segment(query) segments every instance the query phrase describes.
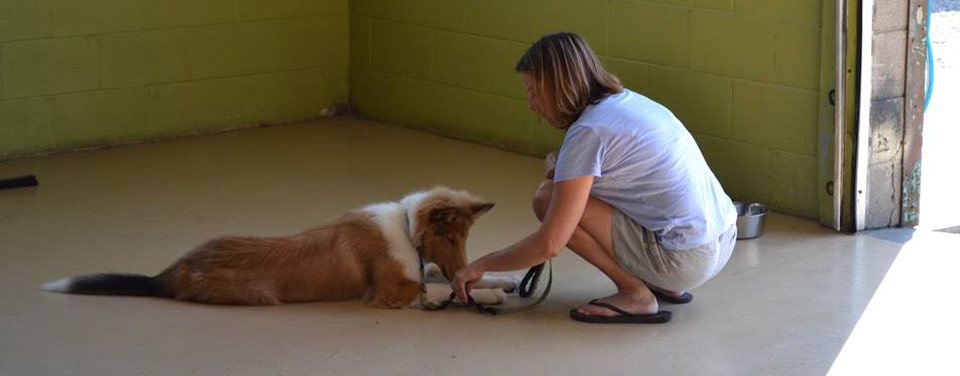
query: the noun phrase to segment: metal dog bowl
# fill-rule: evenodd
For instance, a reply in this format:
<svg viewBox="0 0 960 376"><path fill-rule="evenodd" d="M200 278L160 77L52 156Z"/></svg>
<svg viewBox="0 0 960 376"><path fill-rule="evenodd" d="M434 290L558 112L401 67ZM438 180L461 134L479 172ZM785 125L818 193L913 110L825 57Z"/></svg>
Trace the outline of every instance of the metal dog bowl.
<svg viewBox="0 0 960 376"><path fill-rule="evenodd" d="M734 202L738 216L736 224L738 234L736 239L750 239L760 237L763 233L765 216L768 212L768 208L760 203L752 203Z"/></svg>

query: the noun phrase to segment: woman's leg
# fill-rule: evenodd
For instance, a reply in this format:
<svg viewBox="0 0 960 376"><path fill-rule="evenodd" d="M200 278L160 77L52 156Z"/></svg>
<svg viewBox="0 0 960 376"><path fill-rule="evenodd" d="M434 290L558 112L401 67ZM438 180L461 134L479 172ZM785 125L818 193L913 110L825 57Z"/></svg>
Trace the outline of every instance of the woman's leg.
<svg viewBox="0 0 960 376"><path fill-rule="evenodd" d="M617 294L600 299L600 301L611 304L631 313L640 314L656 313L658 309L657 300L645 283L622 268L614 258L612 242L612 217L613 209L609 204L592 197L588 201L583 216L567 246L581 257L596 267L614 282L618 290ZM535 195L533 202L534 212L541 221L548 209L553 187L553 181L544 181ZM614 316L618 314L605 308L586 304L576 307L580 312L587 315Z"/></svg>

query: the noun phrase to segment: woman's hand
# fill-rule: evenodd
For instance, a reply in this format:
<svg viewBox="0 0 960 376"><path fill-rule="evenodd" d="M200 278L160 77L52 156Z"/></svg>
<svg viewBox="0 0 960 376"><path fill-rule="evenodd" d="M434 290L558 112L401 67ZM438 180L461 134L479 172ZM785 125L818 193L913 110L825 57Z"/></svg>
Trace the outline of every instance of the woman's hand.
<svg viewBox="0 0 960 376"><path fill-rule="evenodd" d="M457 272L451 282L451 287L461 302L466 303L469 301L468 294L473 285L482 278L484 273L475 261Z"/></svg>

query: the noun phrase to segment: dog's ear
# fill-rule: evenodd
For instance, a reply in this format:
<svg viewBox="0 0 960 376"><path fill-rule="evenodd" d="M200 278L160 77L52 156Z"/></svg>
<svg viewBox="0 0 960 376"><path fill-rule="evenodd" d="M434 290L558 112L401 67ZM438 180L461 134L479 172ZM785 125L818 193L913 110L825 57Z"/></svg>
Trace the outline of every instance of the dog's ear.
<svg viewBox="0 0 960 376"><path fill-rule="evenodd" d="M438 208L433 210L430 215L430 222L437 224L443 224L450 223L456 220L459 216L460 212L459 208L453 207L444 207L442 208Z"/></svg>
<svg viewBox="0 0 960 376"><path fill-rule="evenodd" d="M487 202L485 203L479 203L471 205L471 214L473 217L477 217L487 212L492 209L496 204L492 202Z"/></svg>

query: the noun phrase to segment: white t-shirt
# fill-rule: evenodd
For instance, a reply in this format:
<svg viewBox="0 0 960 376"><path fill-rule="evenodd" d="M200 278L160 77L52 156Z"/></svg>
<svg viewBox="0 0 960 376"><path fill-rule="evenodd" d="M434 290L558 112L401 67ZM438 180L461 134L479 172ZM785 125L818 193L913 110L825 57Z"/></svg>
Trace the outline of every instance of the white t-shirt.
<svg viewBox="0 0 960 376"><path fill-rule="evenodd" d="M584 176L596 176L590 194L610 204L658 236L663 247L679 250L693 248L714 240L735 223L737 214L732 202L708 166L694 139L678 119L667 108L637 93L625 89L622 93L606 97L596 104L588 106L569 128L558 156L554 180L558 182Z"/></svg>

